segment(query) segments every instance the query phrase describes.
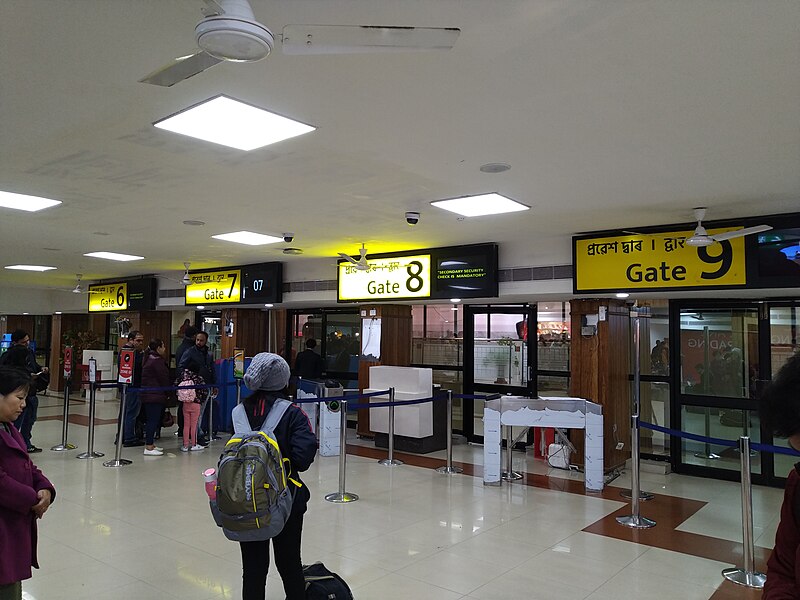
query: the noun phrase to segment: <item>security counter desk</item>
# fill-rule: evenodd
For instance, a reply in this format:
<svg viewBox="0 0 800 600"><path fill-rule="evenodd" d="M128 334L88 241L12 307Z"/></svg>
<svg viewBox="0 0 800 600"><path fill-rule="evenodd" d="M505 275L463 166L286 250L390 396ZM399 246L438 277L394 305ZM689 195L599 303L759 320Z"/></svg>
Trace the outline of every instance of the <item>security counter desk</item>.
<svg viewBox="0 0 800 600"><path fill-rule="evenodd" d="M484 485L501 485L501 426L548 427L578 429L585 429L585 486L587 490L600 491L604 488L603 467L603 424L602 407L590 401L578 398L544 397L533 399L516 396L503 396L497 399L486 401L484 409Z"/></svg>

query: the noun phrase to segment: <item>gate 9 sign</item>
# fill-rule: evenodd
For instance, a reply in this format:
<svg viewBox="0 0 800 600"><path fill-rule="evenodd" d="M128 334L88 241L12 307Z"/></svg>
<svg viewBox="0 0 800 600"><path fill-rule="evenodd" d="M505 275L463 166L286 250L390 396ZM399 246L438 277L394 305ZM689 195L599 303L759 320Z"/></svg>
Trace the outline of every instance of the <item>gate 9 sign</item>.
<svg viewBox="0 0 800 600"><path fill-rule="evenodd" d="M574 293L589 293L604 291L618 291L659 290L746 286L745 238L737 238L714 243L705 247L691 247L685 242L692 234L692 230L650 234L635 234L607 237L573 238ZM711 235L735 230L741 227L711 229L707 232Z"/></svg>

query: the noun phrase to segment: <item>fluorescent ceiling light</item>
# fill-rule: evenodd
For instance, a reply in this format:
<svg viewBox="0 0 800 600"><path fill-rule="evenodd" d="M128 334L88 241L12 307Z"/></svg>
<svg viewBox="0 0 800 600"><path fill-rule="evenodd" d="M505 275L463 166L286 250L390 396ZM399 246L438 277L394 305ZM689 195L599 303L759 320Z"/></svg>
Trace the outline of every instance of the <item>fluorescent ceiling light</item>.
<svg viewBox="0 0 800 600"><path fill-rule="evenodd" d="M283 238L246 231L240 231L231 233L214 235L210 237L217 239L254 246L269 244L283 241Z"/></svg>
<svg viewBox="0 0 800 600"><path fill-rule="evenodd" d="M63 203L60 201L39 197L3 191L0 191L0 207L8 208L26 211L30 212L34 212Z"/></svg>
<svg viewBox="0 0 800 600"><path fill-rule="evenodd" d="M496 193L489 193L480 195L463 197L445 200L431 202L432 205L467 217L490 215L529 210L530 207L522 204Z"/></svg>
<svg viewBox="0 0 800 600"><path fill-rule="evenodd" d="M218 96L155 123L155 127L226 146L248 151L272 144L313 131L316 128L224 96Z"/></svg>
<svg viewBox="0 0 800 600"><path fill-rule="evenodd" d="M42 272L50 270L54 270L57 268L50 266L28 265L10 265L5 267L5 269L13 270L34 271Z"/></svg>
<svg viewBox="0 0 800 600"><path fill-rule="evenodd" d="M145 257L139 256L129 255L111 252L93 252L84 254L84 256L104 259L117 261L124 262L130 261L141 260Z"/></svg>

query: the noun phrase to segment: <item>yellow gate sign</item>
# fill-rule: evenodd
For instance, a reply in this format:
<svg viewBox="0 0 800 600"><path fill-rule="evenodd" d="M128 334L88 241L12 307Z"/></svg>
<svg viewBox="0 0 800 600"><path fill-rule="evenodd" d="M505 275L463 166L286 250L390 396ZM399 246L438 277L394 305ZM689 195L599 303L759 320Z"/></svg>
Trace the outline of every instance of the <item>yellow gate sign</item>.
<svg viewBox="0 0 800 600"><path fill-rule="evenodd" d="M341 261L338 266L338 301L381 301L408 298L425 298L430 296L431 284L431 262L429 254L369 259L369 270L359 270L349 261Z"/></svg>
<svg viewBox="0 0 800 600"><path fill-rule="evenodd" d="M185 289L185 304L200 305L218 303L239 303L241 295L241 271L237 269L226 269L217 271L210 271L199 273L190 273L190 282Z"/></svg>
<svg viewBox="0 0 800 600"><path fill-rule="evenodd" d="M574 266L574 293L609 291L663 290L710 287L736 287L746 285L745 247L744 238L736 238L714 243L705 247L693 247L685 243L692 236L693 230L648 234L633 234L607 237L585 238L573 238ZM709 235L738 230L742 227L731 227L707 230Z"/></svg>
<svg viewBox="0 0 800 600"><path fill-rule="evenodd" d="M128 296L127 283L110 283L112 284L91 285L88 287L89 305L88 312L95 312L118 311L127 309Z"/></svg>

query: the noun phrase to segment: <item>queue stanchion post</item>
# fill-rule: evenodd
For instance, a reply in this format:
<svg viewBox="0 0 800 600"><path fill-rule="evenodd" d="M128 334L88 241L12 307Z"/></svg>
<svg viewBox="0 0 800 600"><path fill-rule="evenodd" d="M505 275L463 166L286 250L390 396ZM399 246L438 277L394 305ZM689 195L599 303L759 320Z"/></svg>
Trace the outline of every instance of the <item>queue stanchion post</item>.
<svg viewBox="0 0 800 600"><path fill-rule="evenodd" d="M452 422L452 390L448 390L447 395L447 425L446 429L447 437L447 452L446 465L437 468L436 472L447 474L462 473L463 469L452 464L452 453L453 449L452 444L452 431L453 427Z"/></svg>
<svg viewBox="0 0 800 600"><path fill-rule="evenodd" d="M513 460L512 453L513 447L516 443L513 439L513 427L507 424L504 428L506 432L507 445L506 446L506 470L501 473L501 480L509 482L519 480L523 478L522 474L513 470L512 461ZM524 429L521 435L524 435L525 431Z"/></svg>
<svg viewBox="0 0 800 600"><path fill-rule="evenodd" d="M115 459L103 462L103 466L108 467L119 467L131 464L133 461L121 458L121 453L123 445L124 435L125 414L127 401L127 383L122 383L122 396L121 403L119 425L118 424L119 431L114 458Z"/></svg>
<svg viewBox="0 0 800 600"><path fill-rule="evenodd" d="M756 589L761 589L765 586L766 575L755 570L752 501L751 466L750 437L741 435L739 442L741 473L741 493L743 536L743 556L744 564L743 568L729 568L722 571L722 575L728 580L736 584Z"/></svg>
<svg viewBox="0 0 800 600"><path fill-rule="evenodd" d="M639 459L639 448L640 434L638 425L640 413L640 394L641 356L640 317L638 312L635 308L629 312L633 320L634 371L633 392L633 402L632 417L631 444L632 484L631 490L621 490L620 496L627 499L632 499L633 493L633 482L634 476L637 482L638 495L636 504L638 508L638 501L648 501L654 498L652 493L641 491L639 481L640 466ZM638 516L638 510L633 513Z"/></svg>
<svg viewBox="0 0 800 600"><path fill-rule="evenodd" d="M96 360L90 357L89 364L89 413L88 436L87 451L78 455L76 458L81 459L92 459L104 456L104 453L96 452L93 447L94 443L95 414L96 408ZM122 443L122 433L120 430L120 435L118 441Z"/></svg>
<svg viewBox="0 0 800 600"><path fill-rule="evenodd" d="M51 451L63 451L75 449L77 447L67 441L68 435L68 429L69 407L71 389L71 377L65 380L64 397L63 423L62 428L62 439L60 444L51 447Z"/></svg>
<svg viewBox="0 0 800 600"><path fill-rule="evenodd" d="M403 461L394 459L394 408L395 390L392 386L389 390L390 405L388 408L389 421L388 419L388 458L379 460L379 464L392 467L395 466L404 465Z"/></svg>
<svg viewBox="0 0 800 600"><path fill-rule="evenodd" d="M334 503L348 503L356 501L359 499L358 495L353 493L347 492L345 488L346 460L346 442L347 420L347 400L340 400L340 440L339 463L339 485L338 492L327 494L324 500Z"/></svg>

